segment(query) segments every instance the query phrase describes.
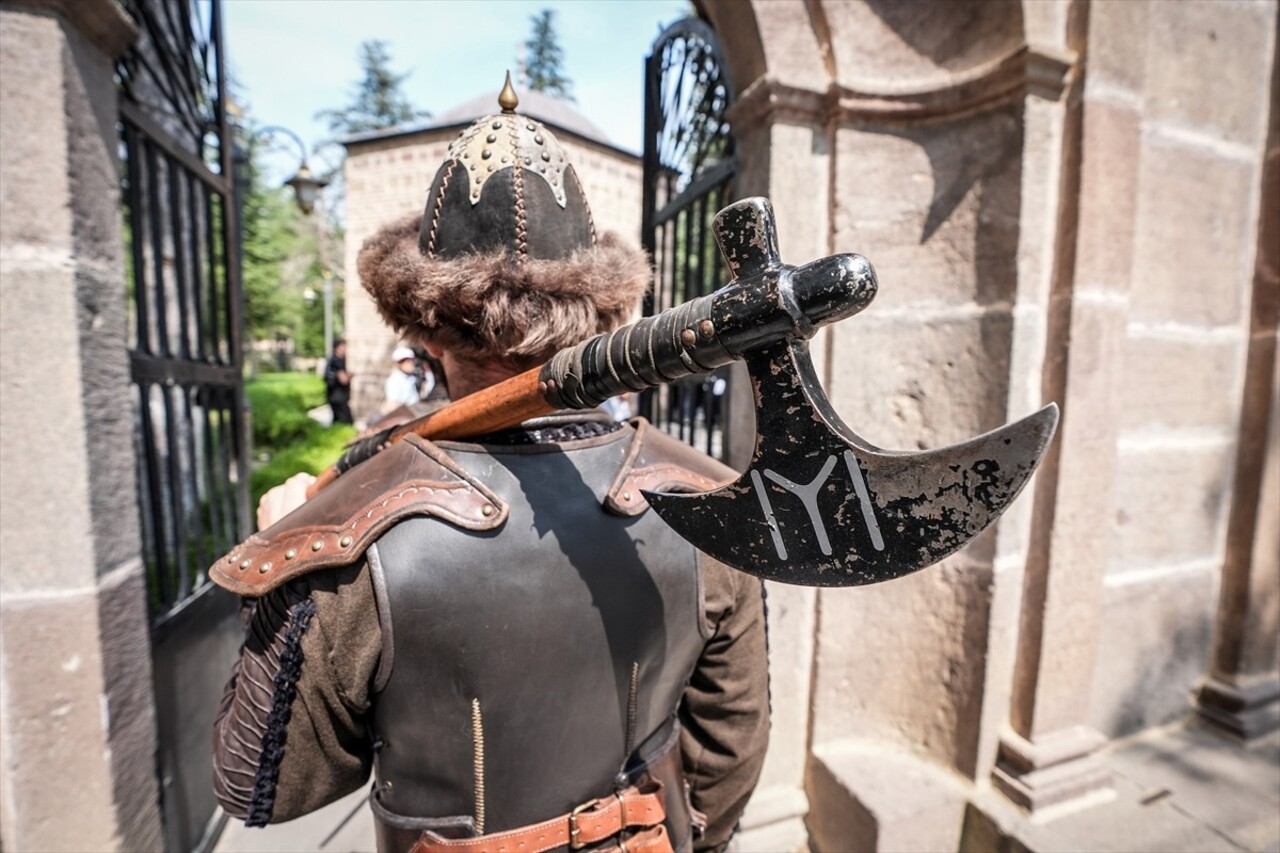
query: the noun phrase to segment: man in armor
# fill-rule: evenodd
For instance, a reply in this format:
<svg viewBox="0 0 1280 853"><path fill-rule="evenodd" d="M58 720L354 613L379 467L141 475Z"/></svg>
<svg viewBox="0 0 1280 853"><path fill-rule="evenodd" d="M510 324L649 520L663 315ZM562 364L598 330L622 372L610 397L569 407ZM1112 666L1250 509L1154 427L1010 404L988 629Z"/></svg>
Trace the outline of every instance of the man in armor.
<svg viewBox="0 0 1280 853"><path fill-rule="evenodd" d="M371 802L381 851L718 850L726 845L759 775L768 736L768 692L762 584L701 554L666 527L647 506L641 490L701 491L734 478L734 472L640 421L619 424L603 412L564 412L466 441L429 442L412 436L387 448L219 561L210 574L219 585L254 598L245 644L226 690L215 728L215 790L225 810L252 825L290 820L332 802L374 778ZM541 363L559 348L621 325L632 313L651 275L644 255L595 230L581 185L560 144L545 126L519 113L508 82L495 113L462 132L433 181L424 213L388 227L366 242L358 260L361 278L388 324L441 360L455 400Z"/></svg>

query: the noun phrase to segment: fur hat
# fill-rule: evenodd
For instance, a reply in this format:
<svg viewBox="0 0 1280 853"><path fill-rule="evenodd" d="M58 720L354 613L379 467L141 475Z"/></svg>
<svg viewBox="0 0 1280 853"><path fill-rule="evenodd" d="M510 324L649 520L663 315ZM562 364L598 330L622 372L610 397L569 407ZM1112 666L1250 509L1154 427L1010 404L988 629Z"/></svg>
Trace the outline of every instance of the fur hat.
<svg viewBox="0 0 1280 853"><path fill-rule="evenodd" d="M580 182L555 136L537 121L514 113L515 95L507 86L500 101L504 112L478 119L454 141L431 186L424 214L394 222L366 241L357 259L360 278L385 320L405 338L432 341L463 355L523 368L546 360L559 349L617 327L629 319L652 276L646 256L609 234L597 236Z"/></svg>

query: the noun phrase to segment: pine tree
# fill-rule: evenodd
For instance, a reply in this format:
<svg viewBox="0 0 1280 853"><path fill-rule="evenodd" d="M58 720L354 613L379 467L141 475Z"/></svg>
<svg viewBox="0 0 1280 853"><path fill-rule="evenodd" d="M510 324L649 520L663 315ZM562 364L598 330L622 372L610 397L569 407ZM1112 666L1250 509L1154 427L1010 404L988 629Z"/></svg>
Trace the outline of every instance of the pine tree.
<svg viewBox="0 0 1280 853"><path fill-rule="evenodd" d="M527 54L524 71L529 89L557 96L570 101L575 101L572 91L572 82L562 74L563 53L554 28L554 12L549 9L544 9L531 18L532 32L529 38L524 44Z"/></svg>
<svg viewBox="0 0 1280 853"><path fill-rule="evenodd" d="M331 132L337 135L350 134L383 129L431 116L429 112L415 108L401 90L401 85L409 77L409 72L398 74L390 69L391 58L385 41L373 40L362 43L360 50L360 61L364 76L355 89L353 102L345 108L324 110L317 113L315 117L327 120Z"/></svg>

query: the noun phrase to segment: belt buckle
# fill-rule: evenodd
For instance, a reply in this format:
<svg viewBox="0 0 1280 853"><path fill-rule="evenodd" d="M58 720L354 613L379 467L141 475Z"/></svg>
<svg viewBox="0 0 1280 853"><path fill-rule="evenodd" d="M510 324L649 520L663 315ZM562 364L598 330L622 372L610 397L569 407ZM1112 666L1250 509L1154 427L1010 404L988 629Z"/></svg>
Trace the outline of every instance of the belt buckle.
<svg viewBox="0 0 1280 853"><path fill-rule="evenodd" d="M597 806L599 801L597 800L592 800L578 806L572 810L569 816L569 824L570 830L569 847L572 851L581 849L586 845L580 839L580 830L577 823L578 817L580 814Z"/></svg>

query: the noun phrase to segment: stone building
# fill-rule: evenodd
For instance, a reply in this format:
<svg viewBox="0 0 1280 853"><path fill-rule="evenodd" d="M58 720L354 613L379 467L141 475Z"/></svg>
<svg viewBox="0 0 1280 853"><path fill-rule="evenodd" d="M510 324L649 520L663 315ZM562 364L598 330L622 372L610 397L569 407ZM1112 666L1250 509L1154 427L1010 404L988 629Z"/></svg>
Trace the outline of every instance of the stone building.
<svg viewBox="0 0 1280 853"><path fill-rule="evenodd" d="M355 259L364 240L385 224L410 213L421 213L433 177L457 134L477 118L497 111L497 89L459 105L422 124L360 134L343 140L348 153L344 164L346 219L345 274L346 282L345 336L348 342L348 364L357 375L353 382L353 410L358 419L374 414L382 401L382 384L391 366L387 360L399 341L383 323L359 282ZM641 158L611 143L605 134L569 103L538 91L520 91L520 110L552 128L576 169L599 230L612 231L638 247L641 213Z"/></svg>
<svg viewBox="0 0 1280 853"><path fill-rule="evenodd" d="M1058 438L1031 487L991 533L940 566L891 583L848 591L770 586L774 724L771 749L739 843L746 850L1234 849L1275 847L1280 536L1280 121L1276 3L1268 0L952 2L701 0L696 7L718 33L737 95L729 114L739 147L735 195L768 194L777 212L783 258L793 264L838 251L860 251L877 265L882 292L870 310L817 336L815 360L835 407L863 436L884 447L939 446L984 431L1055 399L1063 409ZM115 2L0 2L0 657L0 847L6 850L149 850L163 847L156 739L157 695L138 519L137 460L120 400L131 400L113 60L136 37L136 25ZM363 156L412 167L381 183L377 214L417 211L450 130L430 153L407 137L352 142L348 181L354 199ZM739 465L749 456L749 400L736 382L730 454ZM575 158L613 151L553 121ZM350 213L352 248L376 225L372 209ZM362 335L353 293L347 330Z"/></svg>

